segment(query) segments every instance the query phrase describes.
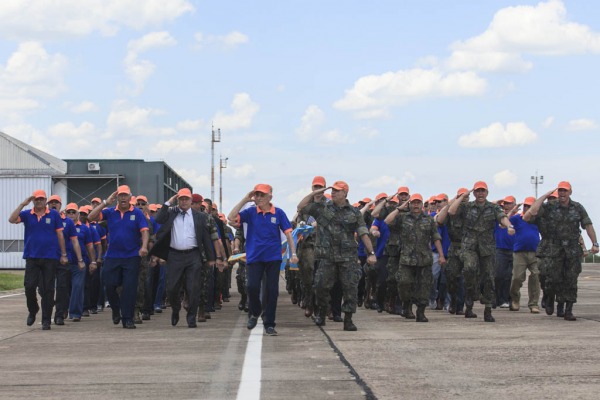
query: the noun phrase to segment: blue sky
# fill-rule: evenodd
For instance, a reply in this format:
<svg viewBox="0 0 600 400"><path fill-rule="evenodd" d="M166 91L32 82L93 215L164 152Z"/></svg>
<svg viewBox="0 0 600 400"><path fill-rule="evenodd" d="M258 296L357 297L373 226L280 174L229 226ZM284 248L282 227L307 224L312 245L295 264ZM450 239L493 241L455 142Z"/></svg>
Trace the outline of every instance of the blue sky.
<svg viewBox="0 0 600 400"><path fill-rule="evenodd" d="M292 215L299 200L308 192L313 175L324 175L330 183L340 179L349 182L351 202L405 185L427 197L442 192L451 193L480 179L489 183L491 200L511 194L521 200L534 192L529 178L538 170L545 179L540 195L564 179L574 184L573 198L584 203L594 221L600 219L600 207L593 203L600 194L594 179L599 169L596 154L600 124L598 93L600 85L600 12L595 2L567 1L332 1L328 2L139 0L91 0L21 1L13 0L0 3L0 130L62 158L136 158L165 160L194 185L195 191L210 197L210 151L211 123L222 131L222 142L216 145L216 155L230 158L223 172L225 212L258 182L273 184L275 203Z"/></svg>

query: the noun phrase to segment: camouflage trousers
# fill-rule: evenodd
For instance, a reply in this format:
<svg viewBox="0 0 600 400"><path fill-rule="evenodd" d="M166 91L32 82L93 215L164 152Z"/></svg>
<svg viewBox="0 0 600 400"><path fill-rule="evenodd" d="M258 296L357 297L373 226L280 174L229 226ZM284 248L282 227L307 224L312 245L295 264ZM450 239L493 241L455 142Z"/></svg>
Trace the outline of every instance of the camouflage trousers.
<svg viewBox="0 0 600 400"><path fill-rule="evenodd" d="M560 252L557 257L552 257L547 267L545 283L547 293L556 294L556 302L568 302L577 303L578 277L582 270L581 257L566 257L565 252Z"/></svg>
<svg viewBox="0 0 600 400"><path fill-rule="evenodd" d="M343 297L342 312L349 313L355 313L357 307L358 285L361 275L360 266L356 260L349 261L335 262L327 260L320 260L315 276L313 288L314 288L316 297L316 305L322 310L326 310L330 302L330 290L338 279L342 286Z"/></svg>
<svg viewBox="0 0 600 400"><path fill-rule="evenodd" d="M463 262L463 271L465 283L465 304L472 306L473 302L481 298L481 302L487 307L490 307L495 299L494 281L495 265L495 254L491 254L487 256L481 256L478 252L470 250L463 250L461 257ZM482 286L482 291L480 288L480 283Z"/></svg>
<svg viewBox="0 0 600 400"><path fill-rule="evenodd" d="M460 246L456 247L453 243L449 250L447 264L445 270L447 281L447 286L448 292L452 298L452 296L457 296L461 288L460 282L463 272L463 263L459 256L460 250Z"/></svg>
<svg viewBox="0 0 600 400"><path fill-rule="evenodd" d="M299 252L299 261L298 265L300 278L302 287L302 291L305 301L308 301L312 296L314 276L314 264L315 266L314 247L312 246L308 246L306 247L302 246Z"/></svg>
<svg viewBox="0 0 600 400"><path fill-rule="evenodd" d="M398 282L397 277L400 266L399 261L399 257L395 256L391 256L388 258L387 267L388 274L387 277L387 298L390 299L395 297L399 295Z"/></svg>
<svg viewBox="0 0 600 400"><path fill-rule="evenodd" d="M147 278L149 266L150 259L149 255L141 258L140 266L139 270L138 279L138 283L136 297L135 312L138 313L145 311L145 304L147 285Z"/></svg>
<svg viewBox="0 0 600 400"><path fill-rule="evenodd" d="M207 262L203 262L200 269L199 280L201 290L199 294L199 310L205 310L208 303L208 297L210 292L210 284L213 279L213 274L212 269L215 267L210 267Z"/></svg>
<svg viewBox="0 0 600 400"><path fill-rule="evenodd" d="M411 301L418 306L427 306L429 301L429 296L433 278L431 266L412 266L400 264L397 276L399 294L402 301L405 302Z"/></svg>
<svg viewBox="0 0 600 400"><path fill-rule="evenodd" d="M246 263L242 261L238 262L238 267L236 273L236 280L238 293L239 293L243 296L247 295L246 284Z"/></svg>

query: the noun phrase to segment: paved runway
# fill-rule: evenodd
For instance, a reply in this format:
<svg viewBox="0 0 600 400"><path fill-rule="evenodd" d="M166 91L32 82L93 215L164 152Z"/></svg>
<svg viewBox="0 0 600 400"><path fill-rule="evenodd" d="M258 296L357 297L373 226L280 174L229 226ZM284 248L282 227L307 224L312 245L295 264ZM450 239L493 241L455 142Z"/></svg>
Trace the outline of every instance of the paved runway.
<svg viewBox="0 0 600 400"><path fill-rule="evenodd" d="M553 316L530 314L526 306L516 313L501 308L494 311L496 323L483 323L483 306L476 306L477 319L470 320L441 311L426 311L430 322L425 324L361 308L355 317L359 332L343 332L341 323L328 322L324 330L316 327L282 290L279 299L277 320L279 337L267 337L245 329L246 316L237 309L237 295L206 323L199 323L198 329L189 329L182 319L177 327L170 326L170 309L154 316L135 330L126 330L112 324L109 310L76 323L67 321L65 326L52 326L52 331L42 331L38 320L33 327L27 327L25 321L27 314L24 295L17 293L0 293L0 398L115 399L158 398L181 399L358 399L367 398L390 399L597 399L600 392L600 264L586 264L580 277L579 302L573 310L579 321L568 322ZM522 306L526 304L526 288L522 292Z"/></svg>

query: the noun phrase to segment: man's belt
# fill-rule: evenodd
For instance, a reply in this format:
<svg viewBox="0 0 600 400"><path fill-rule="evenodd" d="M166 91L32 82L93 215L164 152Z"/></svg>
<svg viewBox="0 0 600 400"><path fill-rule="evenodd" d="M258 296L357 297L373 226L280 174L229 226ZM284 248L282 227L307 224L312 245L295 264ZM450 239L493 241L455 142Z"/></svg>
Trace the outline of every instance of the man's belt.
<svg viewBox="0 0 600 400"><path fill-rule="evenodd" d="M550 242L554 244L564 246L575 245L579 245L579 239L567 239L563 240L559 239L549 239Z"/></svg>
<svg viewBox="0 0 600 400"><path fill-rule="evenodd" d="M194 247L189 249L181 250L170 247L170 251L177 253L183 254L187 254L198 250L198 247Z"/></svg>

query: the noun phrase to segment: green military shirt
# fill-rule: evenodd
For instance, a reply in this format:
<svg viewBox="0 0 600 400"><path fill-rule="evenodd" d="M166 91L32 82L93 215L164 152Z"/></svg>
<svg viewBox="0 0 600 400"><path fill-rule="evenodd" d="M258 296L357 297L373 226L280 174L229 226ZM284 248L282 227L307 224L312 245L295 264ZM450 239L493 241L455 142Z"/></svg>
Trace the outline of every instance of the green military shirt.
<svg viewBox="0 0 600 400"><path fill-rule="evenodd" d="M432 216L422 213L417 215L407 212L397 215L393 222L389 226L392 231L392 227L399 231L401 244L400 265L431 267L433 260L431 245L435 240L442 240L437 228L437 225Z"/></svg>
<svg viewBox="0 0 600 400"><path fill-rule="evenodd" d="M238 239L240 243L239 249L241 254L245 252L245 238L243 228L241 225L240 227L236 229L234 239Z"/></svg>
<svg viewBox="0 0 600 400"><path fill-rule="evenodd" d="M506 215L499 205L486 201L482 206L473 201L461 203L456 216L462 221L463 229L463 234L461 246L464 251L478 251L481 256L489 256L495 253L496 245L494 232L496 222L499 223Z"/></svg>
<svg viewBox="0 0 600 400"><path fill-rule="evenodd" d="M317 239L318 230L314 230L310 235L304 236L301 242L301 246L305 248L310 247L314 247ZM311 216L308 214L302 212L302 209L298 214L297 221L303 221L307 223ZM324 204L328 202L327 198L323 196L320 202Z"/></svg>
<svg viewBox="0 0 600 400"><path fill-rule="evenodd" d="M401 240L399 227L395 226L388 226L390 233L383 254L392 257L399 257L400 253L401 244ZM393 212L396 207L387 205L380 211L379 218L383 220L392 212ZM408 212L407 210L400 210L398 214L402 214Z"/></svg>
<svg viewBox="0 0 600 400"><path fill-rule="evenodd" d="M216 223L213 218L215 218L211 215L206 215L208 216L207 221L208 228L210 235L210 240L212 241L219 240L219 237Z"/></svg>
<svg viewBox="0 0 600 400"><path fill-rule="evenodd" d="M357 243L354 237L355 232L360 237L363 235L368 235L368 230L362 215L358 210L352 207L347 200L344 205L340 207L336 206L333 202L321 203L310 203L300 211L313 217L317 221L318 240L315 246L315 258L327 259L333 262L353 261L357 259Z"/></svg>

